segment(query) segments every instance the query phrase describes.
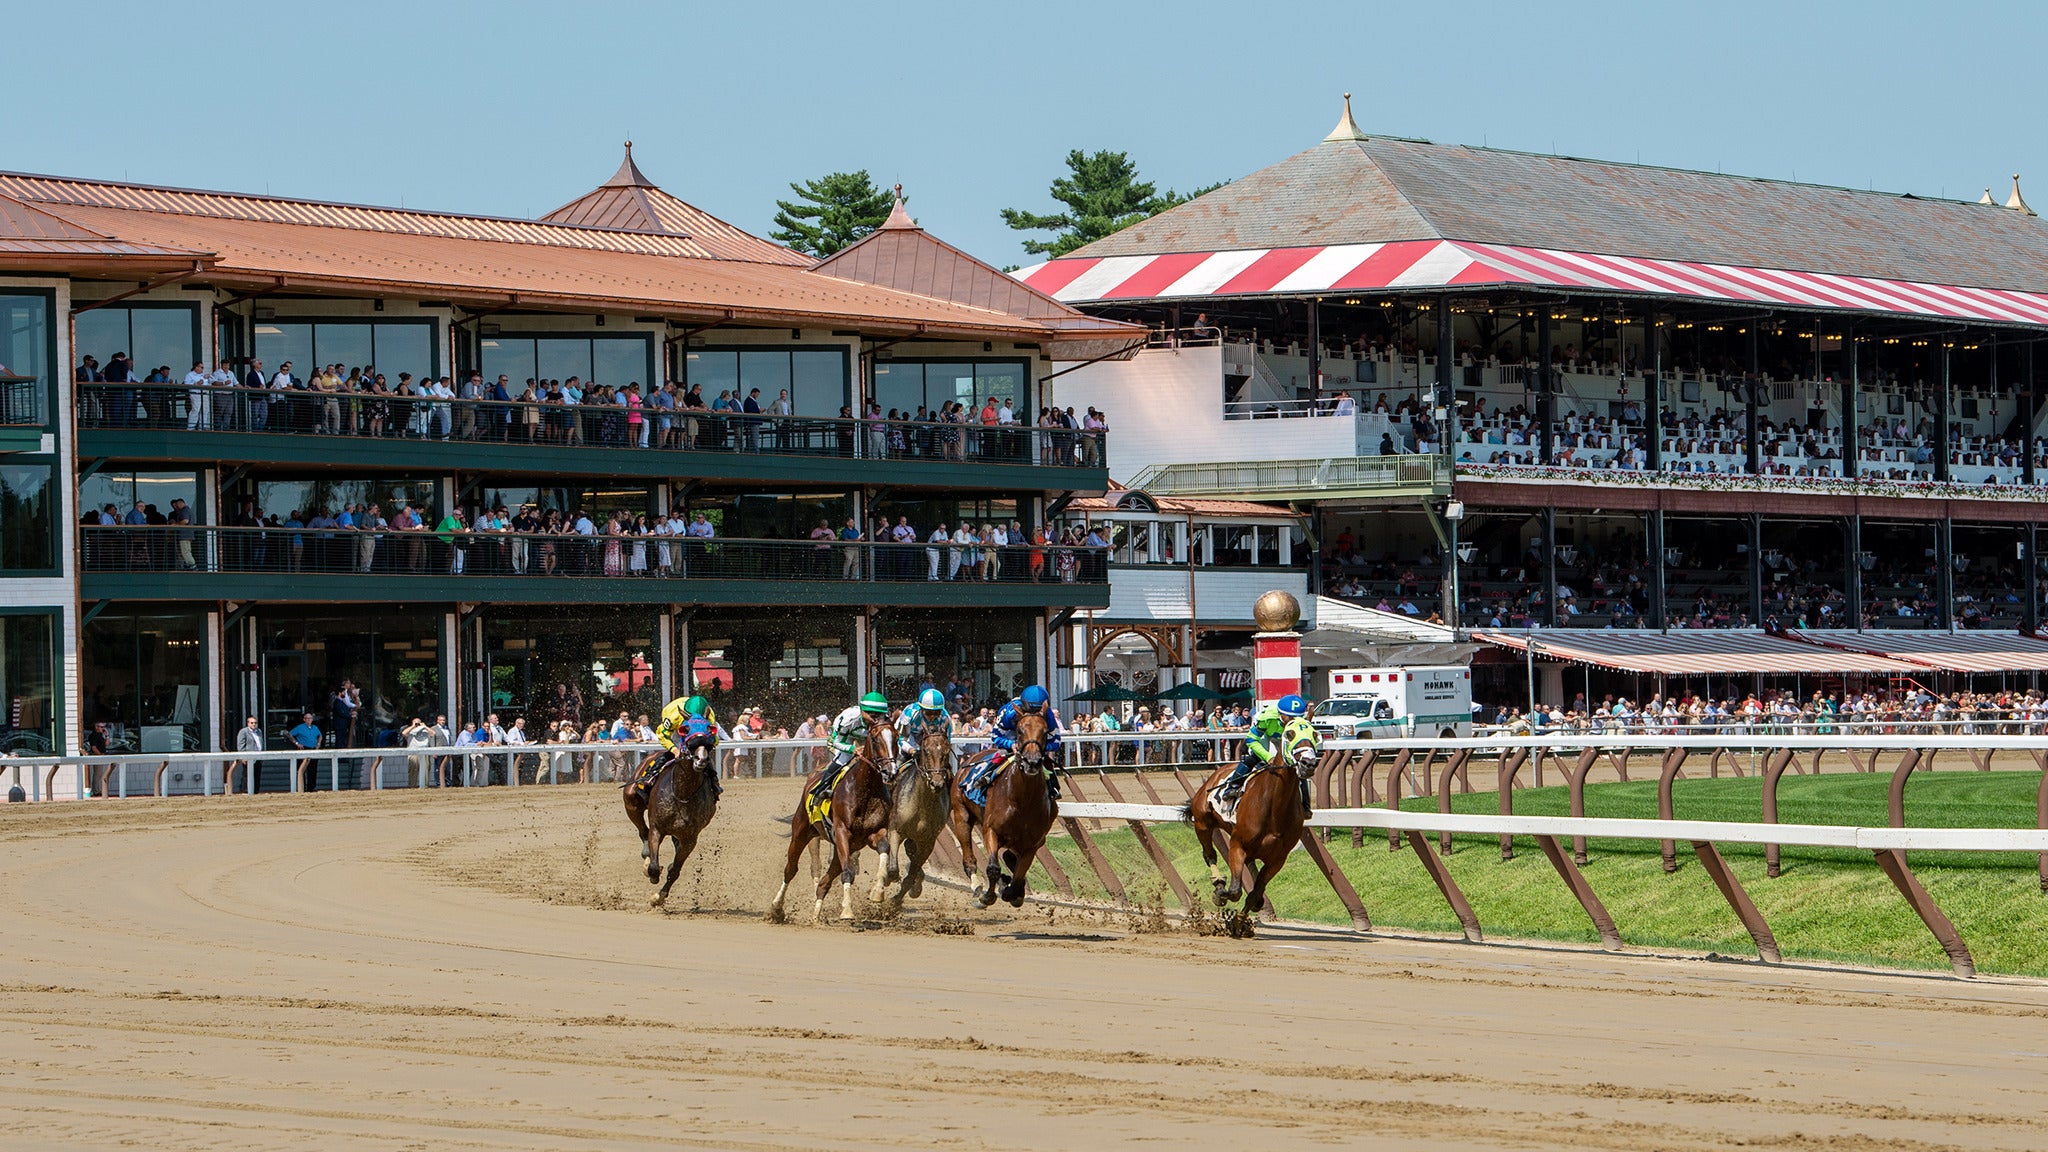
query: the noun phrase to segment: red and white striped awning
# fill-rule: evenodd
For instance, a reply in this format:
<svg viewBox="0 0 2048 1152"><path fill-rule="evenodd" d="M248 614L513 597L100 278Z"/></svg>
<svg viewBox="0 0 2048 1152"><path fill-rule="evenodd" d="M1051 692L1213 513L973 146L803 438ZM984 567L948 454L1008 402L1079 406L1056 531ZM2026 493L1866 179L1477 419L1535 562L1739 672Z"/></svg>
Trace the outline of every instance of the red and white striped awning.
<svg viewBox="0 0 2048 1152"><path fill-rule="evenodd" d="M1943 630L1906 631L1805 630L1794 634L1807 642L1873 653L1918 664L1928 668L1975 674L2012 673L2048 671L2048 641L2009 630L1995 630L1951 632Z"/></svg>
<svg viewBox="0 0 2048 1152"><path fill-rule="evenodd" d="M1521 653L1533 639L1540 657L1637 673L1681 677L1691 675L1896 674L1925 675L1929 666L1876 653L1821 646L1753 631L1711 630L1661 632L1613 630L1546 630L1534 634L1514 632L1473 632L1473 639Z"/></svg>
<svg viewBox="0 0 2048 1152"><path fill-rule="evenodd" d="M2048 326L2048 295L1820 273L1755 268L1441 240L1058 259L1013 273L1030 286L1065 303L1190 299L1392 289L1528 285L1735 302L1794 308L1911 315L2008 324Z"/></svg>

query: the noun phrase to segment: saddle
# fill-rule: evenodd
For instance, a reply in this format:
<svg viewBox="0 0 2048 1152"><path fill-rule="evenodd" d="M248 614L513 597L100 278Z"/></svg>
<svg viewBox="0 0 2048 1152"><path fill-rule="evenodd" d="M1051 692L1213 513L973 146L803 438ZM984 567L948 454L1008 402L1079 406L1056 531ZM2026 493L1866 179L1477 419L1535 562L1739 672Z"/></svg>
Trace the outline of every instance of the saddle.
<svg viewBox="0 0 2048 1152"><path fill-rule="evenodd" d="M1226 793L1221 786L1210 794L1209 807L1219 820L1225 823L1234 823L1238 807L1252 780L1261 774L1286 772L1290 777L1296 774L1286 765L1277 761L1254 766L1237 785L1234 791ZM1308 786L1306 780L1297 778L1304 811L1310 811Z"/></svg>

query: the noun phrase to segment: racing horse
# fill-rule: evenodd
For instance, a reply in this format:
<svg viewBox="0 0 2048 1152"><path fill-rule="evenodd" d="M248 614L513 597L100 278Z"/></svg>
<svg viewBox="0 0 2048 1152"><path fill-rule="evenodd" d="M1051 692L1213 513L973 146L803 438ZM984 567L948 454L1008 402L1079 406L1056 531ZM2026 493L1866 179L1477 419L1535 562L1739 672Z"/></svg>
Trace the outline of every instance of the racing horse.
<svg viewBox="0 0 2048 1152"><path fill-rule="evenodd" d="M889 862L888 837L892 808L890 784L896 777L896 737L893 724L885 718L869 725L862 744L832 790L829 810L821 819L813 820L808 796L825 769L810 774L789 821L790 840L783 879L771 905L770 917L778 921L783 918L785 897L797 871L802 851L815 839L829 837L833 847L831 862L819 877L813 918L821 916L824 897L837 873L842 889L841 921L853 921L852 887L857 871L858 852L863 847L873 848Z"/></svg>
<svg viewBox="0 0 2048 1152"><path fill-rule="evenodd" d="M903 859L902 882L890 901L899 907L906 897L920 897L925 874L924 866L936 844L937 838L949 823L953 770L953 750L949 738L937 731L926 731L921 737L916 760L901 769L891 787L891 808L888 834L894 850L884 852L884 871L870 899L881 902L885 884L898 881L898 857Z"/></svg>
<svg viewBox="0 0 2048 1152"><path fill-rule="evenodd" d="M986 787L984 805L975 805L966 794L962 773L955 773L952 790L952 828L962 854L964 868L981 907L988 907L999 897L1017 908L1022 905L1029 869L1057 815L1057 803L1049 793L1047 776L1055 769L1047 754L1049 730L1044 716L1027 712L1018 716L1013 749ZM976 825L980 825L986 857L985 880L978 873L970 836Z"/></svg>
<svg viewBox="0 0 2048 1152"><path fill-rule="evenodd" d="M671 757L651 782L644 802L627 786L624 799L625 808L641 839L649 882L662 884L650 902L652 907L661 908L702 831L714 818L719 795L709 745L694 742L687 757ZM675 841L675 851L664 882L661 878L660 855L663 838ZM651 753L650 759L663 753Z"/></svg>
<svg viewBox="0 0 2048 1152"><path fill-rule="evenodd" d="M1218 769L1193 797L1184 812L1192 824L1211 874L1216 906L1223 907L1244 896L1241 912L1228 922L1232 936L1252 937L1257 914L1265 905L1265 891L1301 839L1306 819L1296 765L1283 758L1256 766L1240 793L1233 820L1225 822L1211 803L1211 794L1230 773L1231 764ZM1222 838L1229 868L1228 885L1218 867L1217 838Z"/></svg>

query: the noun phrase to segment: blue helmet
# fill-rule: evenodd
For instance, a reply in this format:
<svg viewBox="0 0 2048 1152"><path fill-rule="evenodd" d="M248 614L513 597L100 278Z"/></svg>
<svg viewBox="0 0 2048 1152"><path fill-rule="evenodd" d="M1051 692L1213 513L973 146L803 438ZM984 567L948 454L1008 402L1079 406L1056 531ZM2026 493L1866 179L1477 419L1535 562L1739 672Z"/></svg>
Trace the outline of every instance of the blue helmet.
<svg viewBox="0 0 2048 1152"><path fill-rule="evenodd" d="M1305 715L1308 710L1308 705L1305 699L1297 694L1290 694L1281 698L1277 703L1277 709L1284 717L1297 718Z"/></svg>
<svg viewBox="0 0 2048 1152"><path fill-rule="evenodd" d="M928 688L921 693L918 699L918 707L929 713L935 713L943 715L946 711L944 698L941 692L935 688Z"/></svg>
<svg viewBox="0 0 2048 1152"><path fill-rule="evenodd" d="M1020 696L1020 702L1027 708L1036 710L1042 708L1048 703L1049 695L1046 689L1042 686L1034 684L1026 688Z"/></svg>

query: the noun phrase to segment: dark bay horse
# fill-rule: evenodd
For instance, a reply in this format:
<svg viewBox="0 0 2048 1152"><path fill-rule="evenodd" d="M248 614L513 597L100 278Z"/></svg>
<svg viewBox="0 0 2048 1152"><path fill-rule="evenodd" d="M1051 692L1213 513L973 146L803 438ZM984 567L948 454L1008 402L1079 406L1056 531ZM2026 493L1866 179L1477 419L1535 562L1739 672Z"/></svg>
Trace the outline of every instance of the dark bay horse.
<svg viewBox="0 0 2048 1152"><path fill-rule="evenodd" d="M902 882L890 900L899 907L905 898L921 896L926 862L949 821L954 759L951 741L939 731L926 731L921 738L916 760L900 770L891 788L891 811L882 874L870 899L881 902L885 884L897 882L899 854L903 863Z"/></svg>
<svg viewBox="0 0 2048 1152"><path fill-rule="evenodd" d="M1306 818L1295 767L1282 758L1257 768L1246 782L1231 823L1222 821L1210 802L1211 793L1228 776L1231 766L1220 767L1192 798L1187 810L1212 877L1215 903L1221 907L1245 896L1241 912L1229 922L1232 936L1253 936L1255 917L1264 906L1266 889L1302 836ZM1217 865L1216 839L1222 838L1229 868L1228 885Z"/></svg>
<svg viewBox="0 0 2048 1152"><path fill-rule="evenodd" d="M976 806L966 796L960 773L955 775L952 791L953 810L952 827L963 857L963 865L981 906L988 907L999 897L1014 906L1022 906L1028 872L1057 815L1057 802L1049 795L1047 775L1055 770L1047 755L1049 732L1044 716L1025 712L1018 716L1013 751L986 789L986 805ZM985 878L978 876L970 830L980 825L986 857Z"/></svg>
<svg viewBox="0 0 2048 1152"><path fill-rule="evenodd" d="M661 882L660 890L650 899L651 907L662 907L685 862L695 848L701 832L715 816L718 795L709 747L701 745L688 750L685 758L670 760L652 780L646 800L642 802L630 786L625 789L625 809L641 838L649 883ZM663 838L675 841L675 852L664 882L661 878L660 853Z"/></svg>
<svg viewBox="0 0 2048 1152"><path fill-rule="evenodd" d="M789 820L791 836L783 879L771 906L770 917L782 919L786 893L797 871L801 853L815 838L829 837L833 846L832 860L819 878L813 917L821 916L823 900L836 872L842 888L841 921L853 921L852 889L860 849L869 846L888 859L888 835L892 805L890 786L896 775L896 737L893 725L886 717L870 723L862 744L834 786L827 820L812 821L807 796L823 771L810 775Z"/></svg>

